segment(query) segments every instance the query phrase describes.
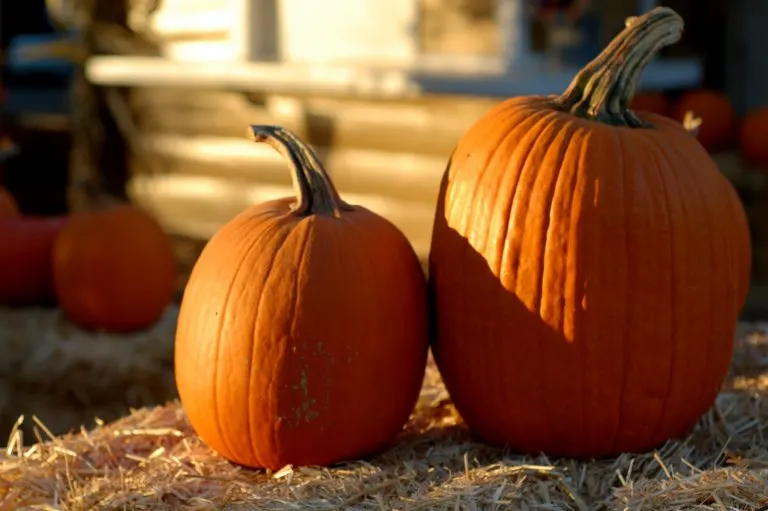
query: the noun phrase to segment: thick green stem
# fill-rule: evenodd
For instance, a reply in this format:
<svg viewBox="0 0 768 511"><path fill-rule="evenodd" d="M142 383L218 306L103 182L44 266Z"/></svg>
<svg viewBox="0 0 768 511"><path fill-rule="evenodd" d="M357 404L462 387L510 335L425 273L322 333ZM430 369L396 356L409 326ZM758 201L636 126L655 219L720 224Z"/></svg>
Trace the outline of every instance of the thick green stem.
<svg viewBox="0 0 768 511"><path fill-rule="evenodd" d="M291 163L292 171L291 177L298 201L292 210L300 215L329 214L340 217L341 212L354 209L342 200L319 159L309 146L303 142L292 132L279 126L259 125L251 125L249 135L254 142L262 142L271 146Z"/></svg>
<svg viewBox="0 0 768 511"><path fill-rule="evenodd" d="M600 121L612 125L634 127L649 127L629 109L638 82L643 71L659 50L680 40L684 26L682 18L673 10L667 7L657 7L643 15L628 19L624 30L613 39L606 49L578 73L565 92L554 101L556 107L583 118Z"/></svg>

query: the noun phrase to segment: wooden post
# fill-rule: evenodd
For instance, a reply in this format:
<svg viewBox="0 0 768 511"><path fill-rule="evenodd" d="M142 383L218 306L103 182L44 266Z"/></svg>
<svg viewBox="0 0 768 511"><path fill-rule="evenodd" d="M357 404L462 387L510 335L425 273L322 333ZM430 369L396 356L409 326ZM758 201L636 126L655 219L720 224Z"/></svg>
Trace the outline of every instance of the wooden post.
<svg viewBox="0 0 768 511"><path fill-rule="evenodd" d="M500 34L500 47L504 65L509 70L524 64L529 61L531 54L531 43L530 39L528 3L526 0L497 0L497 17Z"/></svg>
<svg viewBox="0 0 768 511"><path fill-rule="evenodd" d="M72 141L68 198L70 212L85 210L92 208L92 189L99 189L121 198L125 197L124 187L127 169L125 147L103 98L87 80L85 72L85 62L96 50L94 27L97 22L106 22L127 26L127 0L81 0L81 17L79 31L79 54L83 57L76 59L71 88Z"/></svg>

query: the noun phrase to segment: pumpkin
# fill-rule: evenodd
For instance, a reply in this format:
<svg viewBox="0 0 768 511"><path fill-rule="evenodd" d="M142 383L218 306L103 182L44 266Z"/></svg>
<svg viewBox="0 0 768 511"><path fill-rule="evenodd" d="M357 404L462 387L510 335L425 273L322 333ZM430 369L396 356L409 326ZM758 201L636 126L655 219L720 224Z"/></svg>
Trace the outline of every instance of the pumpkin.
<svg viewBox="0 0 768 511"><path fill-rule="evenodd" d="M702 126L698 136L700 142L709 152L715 152L727 149L736 137L738 126L738 120L732 105L730 101L724 93L714 90L703 89L685 92L679 99L673 108L673 118L679 121L683 120L686 112L691 111L702 119Z"/></svg>
<svg viewBox="0 0 768 511"><path fill-rule="evenodd" d="M11 193L7 189L0 187L0 218L16 217L20 216L20 212L17 203Z"/></svg>
<svg viewBox="0 0 768 511"><path fill-rule="evenodd" d="M428 342L426 283L417 255L400 229L363 206L344 203L313 151L290 131L276 126L252 126L253 140L271 145L290 162L297 199L285 197L253 205L224 225L207 243L194 266L183 295L176 334L175 363L177 390L190 422L203 441L226 458L244 466L275 470L284 466L323 465L363 457L383 449L401 431L415 405L425 371Z"/></svg>
<svg viewBox="0 0 768 511"><path fill-rule="evenodd" d="M125 333L147 329L160 318L175 295L177 271L174 249L169 238L152 216L138 207L128 204L116 204L73 214L55 242L52 259L54 284L60 307L72 322L83 329Z"/></svg>
<svg viewBox="0 0 768 511"><path fill-rule="evenodd" d="M768 106L764 106L748 113L744 119L741 127L739 139L741 155L748 164L755 166L759 166L768 168L768 146L765 139L766 128L768 128Z"/></svg>
<svg viewBox="0 0 768 511"><path fill-rule="evenodd" d="M671 116L672 112L672 105L670 101L664 93L659 91L644 91L636 94L633 98L630 108L635 111L644 111L666 116Z"/></svg>
<svg viewBox="0 0 768 511"><path fill-rule="evenodd" d="M66 221L66 217L37 218L27 217L0 217L0 305L40 305L53 302L54 292L51 275L51 262L52 250L56 239Z"/></svg>
<svg viewBox="0 0 768 511"><path fill-rule="evenodd" d="M580 71L563 95L519 97L503 101L470 126L457 143L440 185L429 262L429 290L434 318L433 354L452 400L471 431L487 443L507 446L519 452L587 458L646 450L687 432L713 403L729 367L737 316L747 294L750 262L750 242L744 210L734 189L693 135L674 119L627 109L641 71L659 49L680 39L684 21L671 8L659 7L631 21L598 57Z"/></svg>

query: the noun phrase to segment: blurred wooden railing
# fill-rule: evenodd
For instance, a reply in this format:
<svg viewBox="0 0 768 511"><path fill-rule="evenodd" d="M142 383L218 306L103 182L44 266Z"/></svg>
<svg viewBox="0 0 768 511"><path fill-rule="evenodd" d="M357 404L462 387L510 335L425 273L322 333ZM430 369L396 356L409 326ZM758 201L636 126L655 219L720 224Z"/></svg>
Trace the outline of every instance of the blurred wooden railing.
<svg viewBox="0 0 768 511"><path fill-rule="evenodd" d="M390 219L408 236L420 256L427 256L439 181L454 145L465 129L496 101L487 99L440 97L407 101L370 101L304 97L281 97L260 101L239 93L137 88L129 93L129 110L133 118L122 125L132 124L131 143L129 196L153 211L169 230L186 236L209 237L222 224L249 205L270 198L293 194L286 163L272 148L253 144L244 136L249 123L278 123L295 131L315 147L339 189L348 201L366 206Z"/></svg>

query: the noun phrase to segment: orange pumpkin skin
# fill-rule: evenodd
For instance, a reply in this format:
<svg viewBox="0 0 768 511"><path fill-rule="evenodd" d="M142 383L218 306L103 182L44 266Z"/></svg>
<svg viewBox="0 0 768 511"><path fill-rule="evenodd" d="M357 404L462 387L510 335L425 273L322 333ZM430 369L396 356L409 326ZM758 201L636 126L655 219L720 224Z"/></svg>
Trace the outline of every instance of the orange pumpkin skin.
<svg viewBox="0 0 768 511"><path fill-rule="evenodd" d="M720 151L728 148L734 141L738 132L738 120L730 101L722 92L710 90L694 90L683 94L675 105L673 117L681 123L687 111L691 111L703 120L698 136L699 142L710 152Z"/></svg>
<svg viewBox="0 0 768 511"><path fill-rule="evenodd" d="M630 106L632 110L639 111L643 111L670 117L672 113L672 105L670 101L664 93L656 91L645 91L635 95Z"/></svg>
<svg viewBox="0 0 768 511"><path fill-rule="evenodd" d="M315 210L315 206L292 209L293 199L280 199L253 206L225 225L207 244L193 269L183 297L176 336L175 361L177 389L190 421L201 438L218 453L243 466L276 470L284 466L321 465L362 457L382 449L401 431L415 405L421 386L428 352L426 282L417 257L404 235L392 223L360 206ZM291 142L293 155L304 147L292 134L279 128L257 127L257 140L272 141L278 136ZM336 195L329 181L314 188L327 196ZM323 172L318 165L313 172L316 177Z"/></svg>
<svg viewBox="0 0 768 511"><path fill-rule="evenodd" d="M764 167L768 168L768 144L766 144L766 128L768 128L768 106L754 110L745 117L740 130L740 152L745 161L750 165Z"/></svg>
<svg viewBox="0 0 768 511"><path fill-rule="evenodd" d="M39 218L20 217L16 218L0 218L0 305L38 305L51 302L54 296L51 274L51 255L56 238L66 222L66 217Z"/></svg>
<svg viewBox="0 0 768 511"><path fill-rule="evenodd" d="M0 218L9 218L18 217L21 215L17 204L14 198L9 191L3 188L0 188Z"/></svg>
<svg viewBox="0 0 768 511"><path fill-rule="evenodd" d="M71 321L83 329L124 333L146 329L158 320L175 295L177 272L174 250L169 238L153 218L139 208L129 205L120 205L108 209L74 214L57 239L53 254L53 271L55 288L60 307Z"/></svg>
<svg viewBox="0 0 768 511"><path fill-rule="evenodd" d="M507 100L489 111L460 139L441 183L429 262L429 284L435 324L433 353L452 400L470 429L484 441L527 453L589 458L646 450L687 432L713 403L730 365L735 324L747 291L750 259L750 243L743 209L735 191L700 144L678 122L661 116L639 113L639 119L621 106L623 90L592 94L582 85L609 66L632 68L639 56L610 53L616 58L575 79L578 86L559 97L524 97ZM671 9L657 8L634 22L649 24L647 37L668 33L683 23ZM644 35L629 31L618 38Z"/></svg>

